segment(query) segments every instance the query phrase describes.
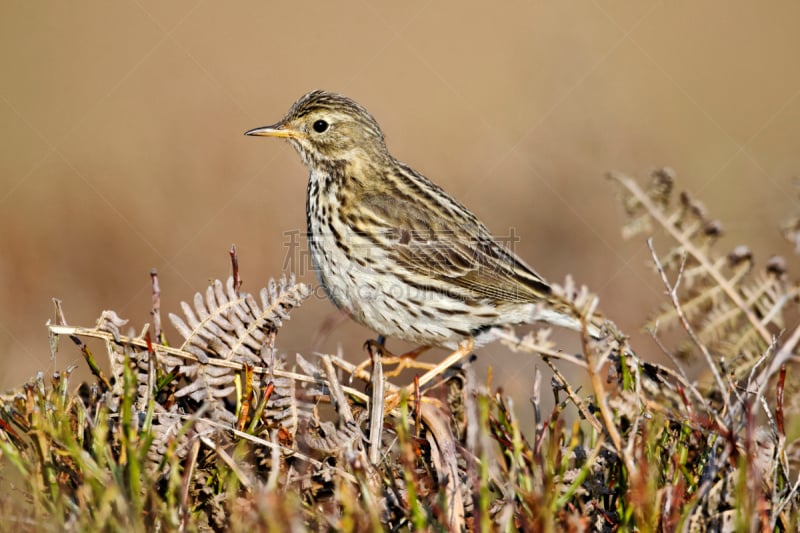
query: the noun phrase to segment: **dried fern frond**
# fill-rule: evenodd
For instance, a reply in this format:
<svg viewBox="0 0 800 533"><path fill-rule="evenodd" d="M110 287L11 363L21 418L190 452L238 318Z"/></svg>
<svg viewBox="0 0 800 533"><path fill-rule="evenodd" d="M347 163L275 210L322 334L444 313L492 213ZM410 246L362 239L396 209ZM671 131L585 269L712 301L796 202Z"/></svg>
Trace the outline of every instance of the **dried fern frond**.
<svg viewBox="0 0 800 533"><path fill-rule="evenodd" d="M720 253L713 247L722 234L722 224L709 216L704 206L684 191L675 202L673 195L675 174L671 169L658 169L651 174L651 184L644 190L632 179L620 173L612 173L609 177L621 186L624 206L629 219L623 233L626 238L642 233L651 234L653 227L659 227L672 241L667 252L659 254L657 261L673 279L681 309L669 303L646 326L655 332L656 327L678 325L679 311L687 318L698 339L708 346L711 353L724 360L726 369L736 381L745 377L772 343L773 337L785 328L787 311L797 307L798 285L787 280L783 260L776 257L760 268L756 267L752 253L742 245L727 253ZM679 352L687 351L685 345Z"/></svg>
<svg viewBox="0 0 800 533"><path fill-rule="evenodd" d="M170 313L170 319L186 340L179 348L151 343L147 326L136 336L125 336L119 330L128 323L112 311L104 311L94 328L75 328L62 324L50 326L51 334L98 338L105 342L111 366L111 385L105 400L115 410L120 406L124 390L132 390L124 381L126 376L133 376L135 393L133 408L142 414L152 407L155 441L148 454L153 465L161 462L166 449L181 432L187 416L204 412L202 419L221 423L228 427L241 426L247 420L249 408L257 409L266 430L281 427L292 440L298 428L301 411L312 412L313 406L296 398L296 381L315 381L314 377L285 371L286 362L275 354L275 334L292 309L300 304L310 291L307 286L292 279L271 280L259 293L259 301L249 294L235 292L233 276L224 285L219 279L210 285L204 297L196 294L193 308L183 303L185 319Z"/></svg>
<svg viewBox="0 0 800 533"><path fill-rule="evenodd" d="M296 307L310 294L310 290L305 284L296 282L293 276L288 279L283 276L277 283L272 278L267 287L259 290L260 303L249 293L241 293L234 289L234 280L231 275L224 286L220 280L216 280L207 288L205 297L199 293L194 294L194 308L185 302L180 303L184 313L184 319L173 313L169 314L169 319L185 340L180 348L195 354L201 360L212 357L252 364L268 364L274 355L274 338L269 338L289 316L289 312Z"/></svg>
<svg viewBox="0 0 800 533"><path fill-rule="evenodd" d="M189 396L196 401L206 401L216 415L213 419L235 423L237 416L226 408L226 399L241 385L239 372L232 367L220 367L204 364L215 358L275 370L278 366L283 367L283 362L275 360L275 332L289 316L290 310L299 305L311 291L305 284L296 282L294 277L272 280L259 292L260 302L250 294L235 290L234 276L229 276L225 284L215 279L206 290L205 297L199 293L195 294L193 307L185 302L181 302L184 318L170 312L169 319L184 339L180 348L197 356L196 362L167 356L164 360L169 371L175 369L187 378L183 387L176 391L176 397ZM275 399L293 398L294 385L284 380L273 383Z"/></svg>
<svg viewBox="0 0 800 533"><path fill-rule="evenodd" d="M120 342L121 337L120 328L128 324L128 320L120 318L116 312L107 310L102 312L96 324L97 330L110 333L113 338L105 340L106 347L110 362L112 378L111 382L112 386L110 393L107 395L110 407L114 410L118 409L119 401L123 394L125 371L127 367L131 370L136 381L137 396L134 403L135 407L138 411L145 411L155 389L155 362L147 348L126 345Z"/></svg>

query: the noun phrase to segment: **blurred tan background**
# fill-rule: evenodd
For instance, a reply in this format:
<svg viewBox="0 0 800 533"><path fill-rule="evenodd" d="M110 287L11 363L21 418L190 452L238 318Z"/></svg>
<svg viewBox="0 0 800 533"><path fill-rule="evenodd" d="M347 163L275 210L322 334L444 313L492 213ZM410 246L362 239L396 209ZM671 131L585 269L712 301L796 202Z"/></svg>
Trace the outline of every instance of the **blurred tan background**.
<svg viewBox="0 0 800 533"><path fill-rule="evenodd" d="M83 363L77 350L65 341L54 364L50 359L45 323L52 315L51 297L62 298L70 324L92 325L103 309L114 309L137 329L150 320L150 268L160 272L164 315L215 278L229 275L228 248L237 243L246 290L255 290L283 271L290 233L305 230L304 201L307 172L287 143L243 137L244 130L278 121L297 97L316 87L341 92L364 104L382 124L392 153L438 182L473 210L500 236L513 229L521 238L516 250L546 277L561 282L568 272L601 296L601 308L625 330L635 334L645 315L659 303L664 289L645 264L649 255L641 239L623 243L618 229L624 217L604 172L614 169L645 177L654 166L669 165L678 171L678 186L701 198L727 230L719 251L747 242L762 262L773 253L792 254L777 228L798 206L793 177L800 174L800 2L721 1L508 2L495 9L484 2L338 3L151 1L3 2L0 8L0 315L0 391L20 384L36 371ZM480 350L480 367L493 366L495 384L527 392L537 360L494 345ZM310 352L313 336L334 307L318 297L297 310L278 338L285 353ZM361 345L372 333L348 322L331 333L323 347L332 352L341 344L353 360L363 357ZM644 336L634 335L642 353L657 352ZM558 334L567 349L578 347L574 334Z"/></svg>

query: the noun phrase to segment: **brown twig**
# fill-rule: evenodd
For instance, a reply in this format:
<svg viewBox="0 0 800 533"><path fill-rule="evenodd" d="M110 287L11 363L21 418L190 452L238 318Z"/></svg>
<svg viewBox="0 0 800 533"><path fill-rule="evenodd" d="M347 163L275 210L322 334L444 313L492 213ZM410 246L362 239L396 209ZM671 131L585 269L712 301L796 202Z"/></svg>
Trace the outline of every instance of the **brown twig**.
<svg viewBox="0 0 800 533"><path fill-rule="evenodd" d="M163 337L161 314L160 295L161 295L157 271L154 267L150 272L152 292L152 303L151 314L153 318L153 322L155 337L157 343L164 343L165 339Z"/></svg>
<svg viewBox="0 0 800 533"><path fill-rule="evenodd" d="M700 350L713 375L719 389L721 393L726 390L726 386L710 353L704 343L699 339L684 312L679 298L677 292L679 286L685 260L682 263L678 273L678 277L674 286L670 282L664 269L654 248L652 238L647 238L647 245L650 251L655 265L679 318L680 322L692 341ZM723 395L724 401L727 408L729 408L727 396Z"/></svg>
<svg viewBox="0 0 800 533"><path fill-rule="evenodd" d="M784 413L784 400L785 380L787 372L786 366L784 363L781 367L776 387L776 419L776 423L779 434L783 437L785 437Z"/></svg>
<svg viewBox="0 0 800 533"><path fill-rule="evenodd" d="M706 253L699 249L678 230L675 226L641 189L633 180L619 173L610 173L609 177L621 184L636 199L671 237L680 244L687 253L693 257L724 291L736 307L740 309L747 319L762 338L767 345L771 339L769 332L750 308L744 301L733 285L729 281L720 271L716 265L712 264Z"/></svg>
<svg viewBox="0 0 800 533"><path fill-rule="evenodd" d="M330 358L328 355L323 355L321 358L327 379L327 384L329 388L333 405L339 416L346 425L355 424L355 419L349 406L346 400L344 392Z"/></svg>
<svg viewBox="0 0 800 533"><path fill-rule="evenodd" d="M368 456L371 464L377 465L380 460L381 452L381 438L383 433L384 421L385 381L384 377L380 350L374 350L370 346L368 349L369 355L372 361L372 374L370 382L372 388L369 409L369 451Z"/></svg>
<svg viewBox="0 0 800 533"><path fill-rule="evenodd" d="M572 388L569 383L560 371L548 357L544 357L543 360L552 370L556 378L560 381L561 385L567 394L581 414L594 428L597 432L602 433L604 429L602 425L586 406L583 401Z"/></svg>
<svg viewBox="0 0 800 533"><path fill-rule="evenodd" d="M55 324L60 325L66 326L67 324L63 310L63 305L62 300L56 298L52 299L54 305L55 311Z"/></svg>
<svg viewBox="0 0 800 533"><path fill-rule="evenodd" d="M447 524L451 531L463 531L465 517L464 504L464 498L459 481L457 443L448 424L448 417L438 408L430 404L422 402L420 406L420 416L423 422L435 440L438 451L442 476L447 482L444 493L447 512Z"/></svg>
<svg viewBox="0 0 800 533"><path fill-rule="evenodd" d="M234 281L234 290L236 295L239 296L240 289L243 283L239 272L239 265L237 251L235 244L232 244L229 254L231 259L232 274Z"/></svg>
<svg viewBox="0 0 800 533"><path fill-rule="evenodd" d="M767 386L769 378L777 371L794 355L795 349L800 341L800 323L795 328L790 337L782 343L781 347L776 354L767 369L758 376L756 382L761 389Z"/></svg>

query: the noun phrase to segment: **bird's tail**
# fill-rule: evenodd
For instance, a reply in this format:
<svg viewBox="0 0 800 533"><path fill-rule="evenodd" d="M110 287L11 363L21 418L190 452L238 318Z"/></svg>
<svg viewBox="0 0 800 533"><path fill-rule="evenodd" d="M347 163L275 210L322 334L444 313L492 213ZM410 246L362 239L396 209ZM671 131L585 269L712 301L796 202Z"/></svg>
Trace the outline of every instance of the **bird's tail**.
<svg viewBox="0 0 800 533"><path fill-rule="evenodd" d="M578 331L585 331L592 339L600 339L604 337L608 322L604 315L597 310L598 299L584 288L579 291L575 291L571 288L553 287L555 289L546 302L541 302L535 306L532 321L540 321Z"/></svg>

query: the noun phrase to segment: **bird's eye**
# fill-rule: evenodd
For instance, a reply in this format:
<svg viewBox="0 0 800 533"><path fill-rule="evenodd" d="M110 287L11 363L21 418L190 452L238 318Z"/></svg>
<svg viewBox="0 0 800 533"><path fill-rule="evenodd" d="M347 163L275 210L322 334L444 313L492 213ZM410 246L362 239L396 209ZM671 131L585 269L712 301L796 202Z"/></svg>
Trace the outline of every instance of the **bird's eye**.
<svg viewBox="0 0 800 533"><path fill-rule="evenodd" d="M318 120L314 122L312 126L314 130L318 133L322 133L326 131L328 129L329 125L325 120Z"/></svg>

